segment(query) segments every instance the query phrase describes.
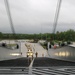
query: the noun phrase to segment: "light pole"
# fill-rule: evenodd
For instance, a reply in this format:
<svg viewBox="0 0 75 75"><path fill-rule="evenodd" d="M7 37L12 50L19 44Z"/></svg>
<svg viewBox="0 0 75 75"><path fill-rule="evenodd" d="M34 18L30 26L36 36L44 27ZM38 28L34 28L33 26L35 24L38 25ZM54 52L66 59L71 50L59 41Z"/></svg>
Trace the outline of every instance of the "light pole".
<svg viewBox="0 0 75 75"><path fill-rule="evenodd" d="M42 23L41 25L41 41L42 39Z"/></svg>
<svg viewBox="0 0 75 75"><path fill-rule="evenodd" d="M20 42L20 46L19 50L21 55L22 55L21 48L21 40Z"/></svg>

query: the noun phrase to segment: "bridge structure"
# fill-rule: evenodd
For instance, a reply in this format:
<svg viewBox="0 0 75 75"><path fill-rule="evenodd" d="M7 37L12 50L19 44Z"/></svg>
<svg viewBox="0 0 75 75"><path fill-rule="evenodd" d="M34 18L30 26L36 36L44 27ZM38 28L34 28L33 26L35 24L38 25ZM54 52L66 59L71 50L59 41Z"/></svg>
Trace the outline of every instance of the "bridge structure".
<svg viewBox="0 0 75 75"><path fill-rule="evenodd" d="M30 62L28 65L28 60L30 59L26 58L21 58L9 60L4 61L0 61L0 75L4 74L3 75L9 74L8 75L14 74L13 75L19 74L17 75L75 75L75 63L73 62L64 61L60 60L53 59L51 58L42 57L40 58L35 58L31 61Z"/></svg>
<svg viewBox="0 0 75 75"><path fill-rule="evenodd" d="M32 58L28 58L24 57L24 55L23 53L23 57L18 58L9 60L0 61L0 74L2 75L3 74L7 75L5 74L11 75L11 74L26 75L75 75L75 68L74 65L75 67L75 62L66 61L55 59L50 58L46 57L40 57L36 58L34 57L32 61L30 59ZM6 8L10 23L13 35L15 36L15 32L14 25L13 24L11 15L9 5L8 0L4 0L5 2ZM58 19L59 14L62 0L58 0L58 2L55 16L53 28L53 33L55 33Z"/></svg>

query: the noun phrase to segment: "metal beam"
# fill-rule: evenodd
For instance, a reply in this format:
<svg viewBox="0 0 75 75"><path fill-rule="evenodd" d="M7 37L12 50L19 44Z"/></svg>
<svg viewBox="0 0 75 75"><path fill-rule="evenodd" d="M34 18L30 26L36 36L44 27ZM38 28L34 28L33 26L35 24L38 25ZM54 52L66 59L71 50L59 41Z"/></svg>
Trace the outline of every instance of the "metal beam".
<svg viewBox="0 0 75 75"><path fill-rule="evenodd" d="M58 20L59 16L60 9L62 0L58 0L56 11L54 20L53 29L53 33L55 33Z"/></svg>
<svg viewBox="0 0 75 75"><path fill-rule="evenodd" d="M4 0L7 13L9 20L11 28L13 35L15 34L15 31L12 19L11 15L10 8L8 0Z"/></svg>

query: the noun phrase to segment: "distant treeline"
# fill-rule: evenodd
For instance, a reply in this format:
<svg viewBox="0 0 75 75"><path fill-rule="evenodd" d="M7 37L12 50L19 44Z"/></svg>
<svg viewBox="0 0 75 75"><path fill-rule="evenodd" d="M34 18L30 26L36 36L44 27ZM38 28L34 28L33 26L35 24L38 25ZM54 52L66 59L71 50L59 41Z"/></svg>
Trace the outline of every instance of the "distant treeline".
<svg viewBox="0 0 75 75"><path fill-rule="evenodd" d="M51 41L52 40L58 40L62 41L60 40L65 41L75 41L75 31L71 29L70 30L62 32L57 31L55 34L49 33L48 33L40 34L42 33L38 34L14 34L14 35L9 33L8 35L8 33L4 33L0 32L0 39L36 39L41 40L39 39Z"/></svg>

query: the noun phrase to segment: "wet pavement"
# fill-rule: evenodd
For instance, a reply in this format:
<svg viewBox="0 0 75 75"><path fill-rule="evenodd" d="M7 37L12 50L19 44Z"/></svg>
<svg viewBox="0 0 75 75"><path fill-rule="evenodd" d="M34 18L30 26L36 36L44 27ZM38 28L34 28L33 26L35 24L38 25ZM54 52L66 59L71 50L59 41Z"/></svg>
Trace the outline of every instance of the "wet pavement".
<svg viewBox="0 0 75 75"><path fill-rule="evenodd" d="M36 57L35 53L37 52L38 53L38 57L44 57L48 56L47 51L47 50L42 47L39 43L30 43L26 42L26 44L29 44L32 49L33 53L33 57Z"/></svg>
<svg viewBox="0 0 75 75"><path fill-rule="evenodd" d="M8 75L10 72L10 75L12 74L16 74L17 75L17 74L24 75L22 74L27 75L45 75L43 74L47 75L54 74L54 75L58 75L63 74L61 75L67 74L69 75L69 73L72 75L74 75L75 73L75 71L71 71L67 72L69 71L66 72L64 69L65 67L72 68L72 70L75 65L75 48L73 47L71 47L67 46L56 49L49 49L48 52L38 43L29 43L25 41L20 41L20 47L21 45L20 49L14 49L14 50L1 47L0 48L0 61L1 59L0 63L0 67L1 67L0 69L0 73L2 73L3 71L3 73L7 72ZM34 56L33 54L34 58L33 57L34 61L33 60L28 58L26 57L27 49L25 45L26 44L30 44L31 47L33 52L34 52ZM2 68L4 67L8 68L7 67L11 70L6 69L8 70L2 70L1 68ZM35 52L38 52L38 56L36 59ZM44 54L44 56L41 55ZM12 66L13 68L13 69L11 68ZM60 69L62 70L57 70ZM72 74L70 73L73 72ZM30 61L32 60L32 62ZM16 68L17 66L17 70ZM55 68L52 68L53 67Z"/></svg>
<svg viewBox="0 0 75 75"><path fill-rule="evenodd" d="M75 47L67 46L65 46L60 48L54 49L49 49L48 52L50 58L52 58L62 60L70 61L75 62Z"/></svg>
<svg viewBox="0 0 75 75"><path fill-rule="evenodd" d="M0 47L0 61L5 60L7 60L19 58L21 57L19 49L14 49L16 50L6 48L4 47Z"/></svg>

